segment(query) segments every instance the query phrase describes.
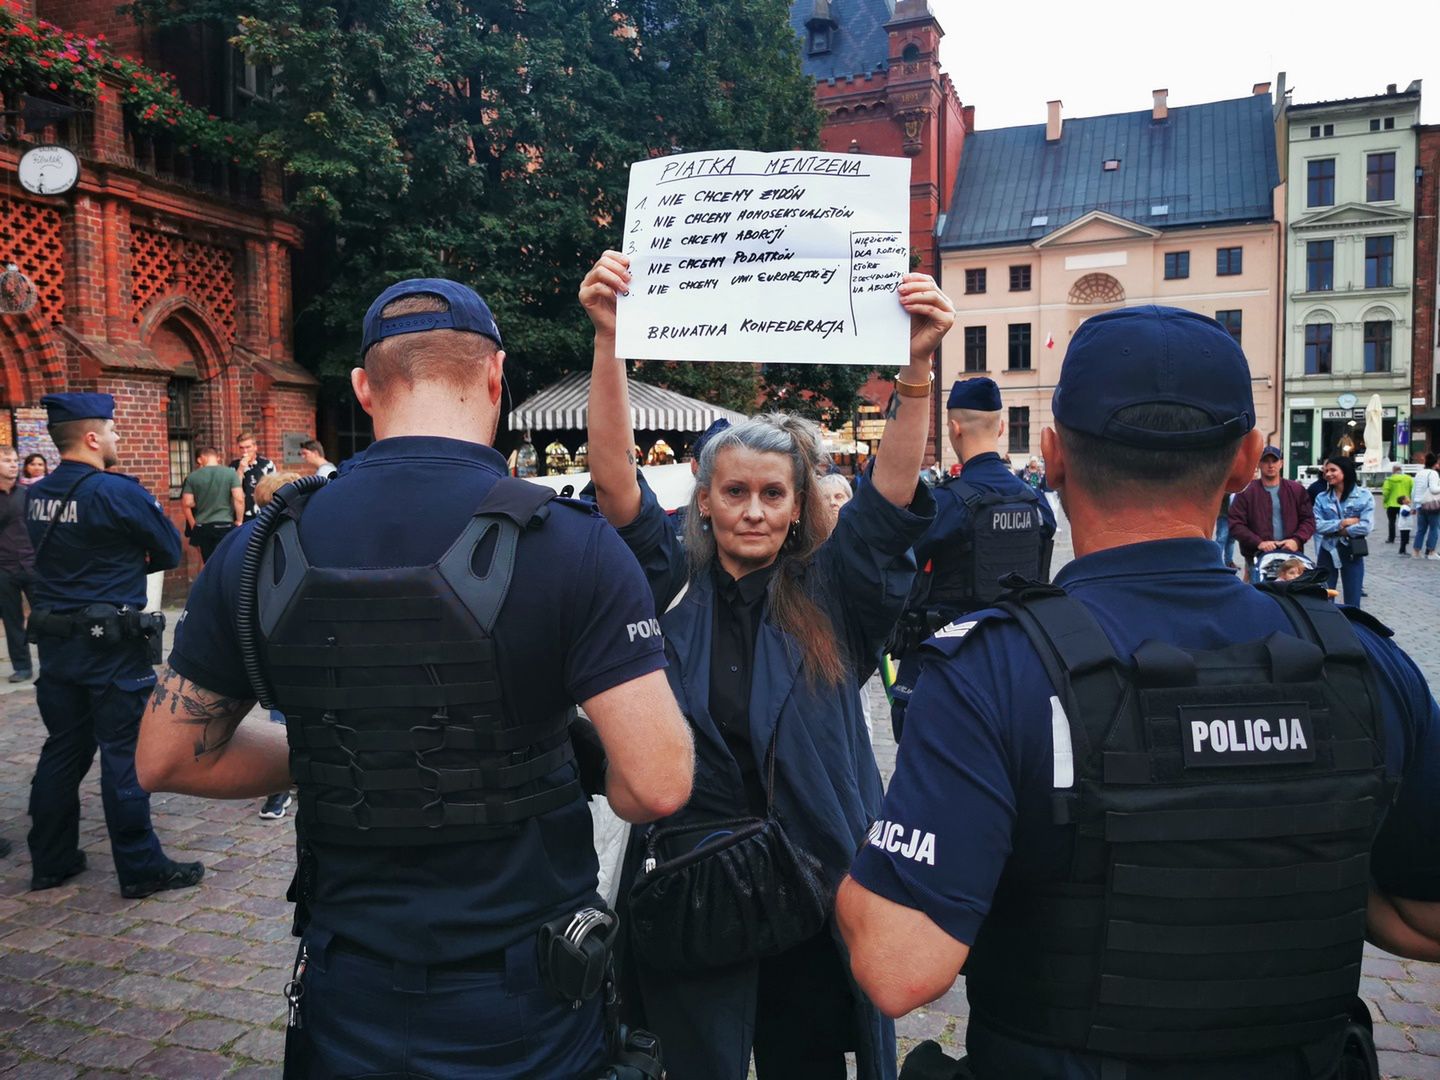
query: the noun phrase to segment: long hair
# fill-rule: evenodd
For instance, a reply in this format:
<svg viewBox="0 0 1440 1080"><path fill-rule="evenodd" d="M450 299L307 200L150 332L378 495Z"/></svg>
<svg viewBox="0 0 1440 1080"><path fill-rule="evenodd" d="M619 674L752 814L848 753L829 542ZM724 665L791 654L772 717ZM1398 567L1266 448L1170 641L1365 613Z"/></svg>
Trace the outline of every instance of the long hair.
<svg viewBox="0 0 1440 1080"><path fill-rule="evenodd" d="M723 431L706 442L699 457L696 484L686 517L686 546L692 579L710 572L718 556L714 534L703 526L698 493L710 488L719 454L730 448L744 448L759 453L778 453L791 460L795 497L800 509L799 519L777 556L775 569L768 586L769 614L775 625L799 643L807 676L824 685L839 686L847 676L848 667L833 625L825 611L805 591L804 574L817 549L829 537L831 512L816 480L816 468L824 459L819 428L808 420L776 412L757 416Z"/></svg>
<svg viewBox="0 0 1440 1080"><path fill-rule="evenodd" d="M1327 459L1327 464L1334 464L1341 470L1343 478L1341 494L1338 501L1343 502L1350 495L1357 485L1357 471L1354 459L1344 455L1335 455Z"/></svg>

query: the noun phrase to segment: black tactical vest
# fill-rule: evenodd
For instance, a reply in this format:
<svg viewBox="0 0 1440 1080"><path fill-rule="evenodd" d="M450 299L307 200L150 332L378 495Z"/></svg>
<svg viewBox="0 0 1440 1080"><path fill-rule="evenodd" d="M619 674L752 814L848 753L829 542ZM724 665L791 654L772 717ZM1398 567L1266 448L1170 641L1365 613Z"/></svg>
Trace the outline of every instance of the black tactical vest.
<svg viewBox="0 0 1440 1080"><path fill-rule="evenodd" d="M1040 508L1041 495L1032 489L1011 493L981 491L959 479L948 482L967 508L967 524L950 547L935 557L924 605L952 616L987 607L1006 590L999 582L1009 574L1018 574L1028 580L1048 581L1052 541Z"/></svg>
<svg viewBox="0 0 1440 1080"><path fill-rule="evenodd" d="M1206 1076L1225 1075L1223 1058L1278 1053L1296 1066L1288 1075L1322 1075L1338 1061L1348 1008L1358 990L1365 926L1370 848L1392 794L1384 775L1383 721L1369 660L1344 612L1322 598L1272 589L1296 631L1212 652L1188 651L1152 639L1123 661L1086 608L1057 589L1039 586L1017 592L1001 604L1025 628L1057 691L1052 703L1058 725L1068 718L1074 772L1067 786L1063 754L1058 754L1053 820L1076 830L1069 880L1041 888L1001 885L964 968L971 1010L983 1023L1018 1039L1131 1061L1212 1062Z"/></svg>
<svg viewBox="0 0 1440 1080"><path fill-rule="evenodd" d="M560 781L546 779L574 758L567 730L570 711L540 718L504 708L492 630L512 585L516 548L523 530L543 527L554 493L538 485L502 477L489 492L460 536L434 565L421 567L323 568L311 566L299 541L299 525L309 494L295 496L276 519L259 567L255 607L266 672L275 705L285 715L292 767L306 838L344 844L403 845L453 843L491 836L585 797L569 769Z"/></svg>

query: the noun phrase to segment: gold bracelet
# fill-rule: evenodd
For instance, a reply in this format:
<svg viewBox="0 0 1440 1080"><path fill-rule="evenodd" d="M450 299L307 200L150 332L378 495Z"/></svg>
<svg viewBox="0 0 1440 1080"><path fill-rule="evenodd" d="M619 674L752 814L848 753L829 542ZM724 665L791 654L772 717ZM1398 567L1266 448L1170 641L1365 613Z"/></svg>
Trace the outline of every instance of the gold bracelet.
<svg viewBox="0 0 1440 1080"><path fill-rule="evenodd" d="M929 397L935 380L935 372L931 371L927 382L922 384L906 382L897 376L895 380L896 391L900 396L918 398Z"/></svg>

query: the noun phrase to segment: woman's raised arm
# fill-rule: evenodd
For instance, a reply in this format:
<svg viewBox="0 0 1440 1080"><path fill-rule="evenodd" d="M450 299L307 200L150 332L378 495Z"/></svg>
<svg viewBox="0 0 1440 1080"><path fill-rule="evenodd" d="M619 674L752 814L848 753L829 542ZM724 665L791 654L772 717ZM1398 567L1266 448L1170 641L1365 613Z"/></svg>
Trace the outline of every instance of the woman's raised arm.
<svg viewBox="0 0 1440 1080"><path fill-rule="evenodd" d="M617 295L628 291L630 279L628 257L616 251L606 251L583 279L578 297L595 327L594 354L588 405L588 462L594 484L598 508L613 527L620 528L632 522L640 511L641 491L635 473L634 441L625 364L616 355L616 315Z"/></svg>
<svg viewBox="0 0 1440 1080"><path fill-rule="evenodd" d="M898 375L898 409L885 426L871 481L878 492L895 506L907 507L914 494L929 428L933 353L953 323L955 317L953 304L930 276L916 273L905 274L899 289L900 302L910 314L912 322L909 363Z"/></svg>

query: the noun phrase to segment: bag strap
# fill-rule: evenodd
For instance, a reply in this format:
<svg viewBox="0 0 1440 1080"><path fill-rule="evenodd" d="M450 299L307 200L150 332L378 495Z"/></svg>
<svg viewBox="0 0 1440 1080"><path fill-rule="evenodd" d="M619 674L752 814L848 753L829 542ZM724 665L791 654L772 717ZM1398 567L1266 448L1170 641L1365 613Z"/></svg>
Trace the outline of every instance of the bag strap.
<svg viewBox="0 0 1440 1080"><path fill-rule="evenodd" d="M779 717L777 720L767 752L767 778L766 793L767 797L766 816L773 817L774 798L775 764L778 736Z"/></svg>

